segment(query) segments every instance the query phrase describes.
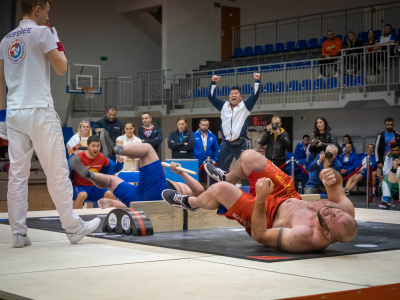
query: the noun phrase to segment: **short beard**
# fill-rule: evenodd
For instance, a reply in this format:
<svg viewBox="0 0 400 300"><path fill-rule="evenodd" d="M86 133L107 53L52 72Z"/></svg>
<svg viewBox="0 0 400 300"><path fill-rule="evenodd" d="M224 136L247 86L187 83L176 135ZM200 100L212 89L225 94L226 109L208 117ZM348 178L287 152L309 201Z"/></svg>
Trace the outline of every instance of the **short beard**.
<svg viewBox="0 0 400 300"><path fill-rule="evenodd" d="M319 222L322 228L327 231L330 232L330 231L325 220L320 212L320 210L317 211L317 217L318 215Z"/></svg>

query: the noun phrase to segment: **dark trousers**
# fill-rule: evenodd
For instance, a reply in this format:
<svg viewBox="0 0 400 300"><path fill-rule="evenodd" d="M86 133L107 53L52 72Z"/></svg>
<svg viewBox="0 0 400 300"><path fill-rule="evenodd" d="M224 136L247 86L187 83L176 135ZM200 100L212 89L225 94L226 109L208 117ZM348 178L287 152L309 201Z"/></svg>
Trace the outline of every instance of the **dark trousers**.
<svg viewBox="0 0 400 300"><path fill-rule="evenodd" d="M242 152L248 149L248 143L246 139L243 139L241 144L237 146L232 146L227 142L224 140L221 142L219 151L218 164L219 168L220 168L225 171L229 171L229 169L234 157L237 161L238 160Z"/></svg>

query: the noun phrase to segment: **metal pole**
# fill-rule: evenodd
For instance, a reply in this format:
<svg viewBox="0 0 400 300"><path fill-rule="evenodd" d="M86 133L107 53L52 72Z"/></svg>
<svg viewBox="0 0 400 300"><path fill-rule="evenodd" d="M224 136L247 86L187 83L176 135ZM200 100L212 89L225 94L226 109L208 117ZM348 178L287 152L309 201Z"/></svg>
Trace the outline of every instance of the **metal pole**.
<svg viewBox="0 0 400 300"><path fill-rule="evenodd" d="M295 167L295 158L293 157L291 157L291 175L293 183L294 185L295 183L295 169L294 171Z"/></svg>
<svg viewBox="0 0 400 300"><path fill-rule="evenodd" d="M369 154L368 156L367 154L366 161L367 170L366 183L366 200L367 208L369 208L369 180L370 182L369 174L370 158Z"/></svg>
<svg viewBox="0 0 400 300"><path fill-rule="evenodd" d="M207 172L207 188L211 187L210 186L210 177ZM208 155L207 160L207 162L210 163L210 158Z"/></svg>

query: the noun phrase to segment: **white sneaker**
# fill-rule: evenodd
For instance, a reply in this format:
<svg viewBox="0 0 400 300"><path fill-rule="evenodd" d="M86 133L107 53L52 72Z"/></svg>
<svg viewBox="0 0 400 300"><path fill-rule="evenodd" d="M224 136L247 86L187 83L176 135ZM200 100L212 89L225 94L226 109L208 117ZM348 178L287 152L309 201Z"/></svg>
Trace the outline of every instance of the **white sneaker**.
<svg viewBox="0 0 400 300"><path fill-rule="evenodd" d="M83 221L83 226L78 232L74 233L67 233L67 236L71 244L76 244L86 236L96 230L100 224L101 220L101 219L97 217L90 221L84 222Z"/></svg>
<svg viewBox="0 0 400 300"><path fill-rule="evenodd" d="M21 248L25 246L31 245L31 241L27 235L15 234L13 237L13 247L16 248Z"/></svg>

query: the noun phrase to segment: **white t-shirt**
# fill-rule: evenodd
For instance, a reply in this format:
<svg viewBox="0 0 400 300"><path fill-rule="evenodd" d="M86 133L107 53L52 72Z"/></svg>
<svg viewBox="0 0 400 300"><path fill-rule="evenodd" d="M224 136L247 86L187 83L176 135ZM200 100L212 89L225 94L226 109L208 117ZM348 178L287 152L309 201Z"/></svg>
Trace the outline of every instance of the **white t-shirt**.
<svg viewBox="0 0 400 300"><path fill-rule="evenodd" d="M73 135L67 143L67 147L68 146L72 149L74 147L78 144L81 143L81 140L88 139L88 137L79 137L79 133L75 133L77 134ZM77 154L85 150L78 150L78 149L73 153Z"/></svg>
<svg viewBox="0 0 400 300"><path fill-rule="evenodd" d="M7 109L16 109L46 107L54 107L50 86L50 63L45 54L58 47L54 38L49 28L45 26L38 26L33 20L22 20L17 28L5 36L0 44L0 60L4 60L4 66L5 78L8 89L7 102Z"/></svg>
<svg viewBox="0 0 400 300"><path fill-rule="evenodd" d="M131 159L125 156L124 159L124 166L122 171L138 171L139 169L139 159ZM126 138L126 134L123 135L118 137L116 140L117 141L123 142L123 146L134 143L142 143L142 140L134 135L133 136L131 139Z"/></svg>

